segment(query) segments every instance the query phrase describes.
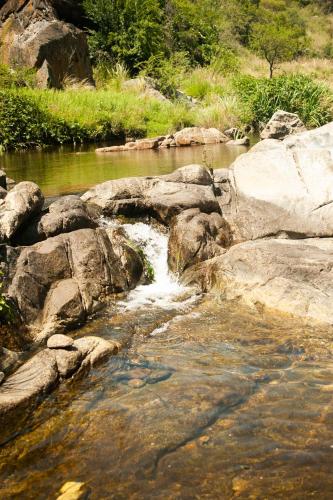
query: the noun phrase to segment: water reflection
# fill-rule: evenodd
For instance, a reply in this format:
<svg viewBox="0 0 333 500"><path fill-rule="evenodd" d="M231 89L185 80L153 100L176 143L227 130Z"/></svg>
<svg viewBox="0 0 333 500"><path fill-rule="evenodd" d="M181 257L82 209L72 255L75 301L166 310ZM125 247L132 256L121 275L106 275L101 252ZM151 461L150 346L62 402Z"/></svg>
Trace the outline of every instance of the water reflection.
<svg viewBox="0 0 333 500"><path fill-rule="evenodd" d="M35 151L7 154L0 157L0 166L6 170L8 176L18 181L31 180L39 185L46 196L52 196L83 191L93 185L107 180L125 177L151 175L159 175L169 173L179 167L193 163L203 163L214 168L228 167L238 156L246 151L246 147L240 147L221 145L209 145L201 147L177 148L157 150L133 151L100 155L95 155L94 146L84 147L75 150L65 147L52 151Z"/></svg>
<svg viewBox="0 0 333 500"><path fill-rule="evenodd" d="M283 316L248 309L236 303L221 304L207 296L195 309L172 321L170 316L160 316L160 312L150 310L150 318L141 315L141 331L133 336L130 349L94 371L85 379L66 383L43 404L29 423L30 430L2 449L0 471L0 498L53 498L66 481L84 482L89 488L93 499L107 498L128 499L157 498L170 499L209 498L331 498L333 483L332 469L333 461L333 357L332 328L309 324ZM107 316L85 327L79 334L93 333L113 339L122 327L127 336L135 314L130 311L122 316ZM166 321L168 326L156 333L156 326Z"/></svg>

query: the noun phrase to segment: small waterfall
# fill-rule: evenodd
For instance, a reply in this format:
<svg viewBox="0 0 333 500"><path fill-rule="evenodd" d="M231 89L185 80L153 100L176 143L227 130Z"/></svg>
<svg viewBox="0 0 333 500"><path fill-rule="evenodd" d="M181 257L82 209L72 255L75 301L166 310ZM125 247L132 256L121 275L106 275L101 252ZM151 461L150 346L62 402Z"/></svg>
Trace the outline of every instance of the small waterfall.
<svg viewBox="0 0 333 500"><path fill-rule="evenodd" d="M130 240L142 249L154 270L154 281L148 285L140 285L130 292L126 300L122 304L127 309L134 309L143 306L153 305L164 308L170 308L185 302L179 302L179 297L187 290L177 280L175 276L168 270L168 235L160 231L151 225L141 222L131 224L120 224ZM104 219L101 223L109 225L120 225L116 220L108 221Z"/></svg>

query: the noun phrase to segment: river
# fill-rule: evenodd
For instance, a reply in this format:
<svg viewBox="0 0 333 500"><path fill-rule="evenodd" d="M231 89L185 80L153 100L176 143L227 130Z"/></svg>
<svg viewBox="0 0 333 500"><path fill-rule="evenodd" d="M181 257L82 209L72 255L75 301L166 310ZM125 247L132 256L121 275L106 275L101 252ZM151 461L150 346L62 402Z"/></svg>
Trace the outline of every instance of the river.
<svg viewBox="0 0 333 500"><path fill-rule="evenodd" d="M310 324L283 315L224 300L223 296L201 295L181 286L167 268L167 233L142 221L124 227L129 237L145 250L154 268L156 280L150 285L142 286L113 303L93 321L73 335L78 337L91 334L122 341L125 347L121 353L94 370L85 378L68 381L46 399L34 414L28 415L18 434L0 448L0 499L55 499L65 482L82 482L89 499L229 499L312 498L331 499L333 488L333 327ZM116 220L102 219L101 225L118 224ZM157 173L157 165L151 169Z"/></svg>

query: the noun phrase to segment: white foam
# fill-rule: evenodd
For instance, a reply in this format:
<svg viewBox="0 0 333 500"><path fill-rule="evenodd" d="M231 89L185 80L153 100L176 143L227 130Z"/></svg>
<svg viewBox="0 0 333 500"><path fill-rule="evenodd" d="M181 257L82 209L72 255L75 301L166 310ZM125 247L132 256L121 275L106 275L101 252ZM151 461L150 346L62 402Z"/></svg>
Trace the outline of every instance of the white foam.
<svg viewBox="0 0 333 500"><path fill-rule="evenodd" d="M140 285L128 294L127 299L121 303L127 310L152 305L163 308L178 307L181 305L176 299L187 290L181 285L174 274L169 271L168 266L168 235L152 226L142 222L138 222L133 224L123 224L121 225L130 240L134 242L145 254L154 271L154 281L148 285ZM114 220L108 221L104 219L101 224L116 226L120 224Z"/></svg>

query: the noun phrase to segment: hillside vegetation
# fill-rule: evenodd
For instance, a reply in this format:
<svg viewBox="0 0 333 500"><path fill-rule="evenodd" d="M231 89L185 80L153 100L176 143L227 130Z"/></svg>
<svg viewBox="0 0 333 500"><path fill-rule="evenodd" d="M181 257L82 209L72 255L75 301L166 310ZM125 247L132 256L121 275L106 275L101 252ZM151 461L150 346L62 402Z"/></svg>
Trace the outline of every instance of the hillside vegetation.
<svg viewBox="0 0 333 500"><path fill-rule="evenodd" d="M279 108L298 113L310 128L332 121L333 111L333 6L330 0L142 0L82 0L86 15L90 50L97 90L86 89L84 82L64 81L64 91L35 89L34 72L20 69L14 70L1 66L0 72L0 143L3 150L33 146L71 142L98 141L127 136L138 137L169 133L185 126L213 126L222 129L234 126L256 130ZM163 100L143 86L144 81L152 81L154 88L168 98ZM124 83L133 78L138 79L130 86ZM192 102L184 96L194 98Z"/></svg>

